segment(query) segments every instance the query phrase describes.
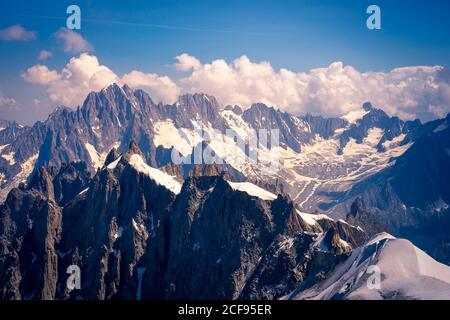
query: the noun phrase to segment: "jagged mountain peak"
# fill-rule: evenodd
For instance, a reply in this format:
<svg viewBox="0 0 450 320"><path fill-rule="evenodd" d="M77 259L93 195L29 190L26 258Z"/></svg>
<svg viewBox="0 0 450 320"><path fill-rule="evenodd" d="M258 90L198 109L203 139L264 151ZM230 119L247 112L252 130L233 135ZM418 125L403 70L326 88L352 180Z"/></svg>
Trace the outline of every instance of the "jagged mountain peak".
<svg viewBox="0 0 450 320"><path fill-rule="evenodd" d="M177 111L178 117L184 118L189 115L190 119L195 118L193 119L199 120L205 123L209 122L217 125L218 113L221 108L215 97L202 93L196 93L192 94L188 93L180 96L176 104ZM186 123L186 119L183 119L183 122Z"/></svg>
<svg viewBox="0 0 450 320"><path fill-rule="evenodd" d="M364 102L362 106L363 110L368 111L372 110L375 107L373 107L371 102Z"/></svg>
<svg viewBox="0 0 450 320"><path fill-rule="evenodd" d="M262 111L275 110L276 110L273 106L269 106L266 104L261 102L257 102L252 104L251 105L249 109L253 109Z"/></svg>
<svg viewBox="0 0 450 320"><path fill-rule="evenodd" d="M120 84L116 82L113 82L103 88L100 92L109 92L120 93L118 92L125 93L127 91L132 93L133 91L129 86L125 84L122 86L120 86Z"/></svg>
<svg viewBox="0 0 450 320"><path fill-rule="evenodd" d="M218 102L214 96L208 95L204 93L187 93L180 96L179 97L176 104L175 104L177 108L181 108L184 112L185 111L193 112L192 115L193 116L197 115L210 117L213 113L215 115L221 108Z"/></svg>
<svg viewBox="0 0 450 320"><path fill-rule="evenodd" d="M37 170L31 179L28 188L39 192L44 195L50 199L54 199L54 194L52 178L48 171L45 167L42 166Z"/></svg>
<svg viewBox="0 0 450 320"><path fill-rule="evenodd" d="M211 95L209 95L205 93L186 93L179 96L178 102L183 105L188 105L193 103L198 104L202 104L204 103L209 104L218 108L219 108L219 105L215 97Z"/></svg>
<svg viewBox="0 0 450 320"><path fill-rule="evenodd" d="M125 83L124 85L123 83L122 90L129 96L134 95L135 91L129 86Z"/></svg>
<svg viewBox="0 0 450 320"><path fill-rule="evenodd" d="M142 153L142 152L139 147L137 143L133 140L129 143L129 144L127 152L129 152L133 154L137 154Z"/></svg>
<svg viewBox="0 0 450 320"><path fill-rule="evenodd" d="M155 104L153 100L149 94L145 91L141 89L135 89L134 91L134 95L141 105L155 106ZM159 102L159 106L164 106L164 104L160 103Z"/></svg>
<svg viewBox="0 0 450 320"><path fill-rule="evenodd" d="M355 139L356 143L360 144L367 140L367 142L376 146L377 151L382 152L386 150L384 144L398 137L403 139L408 132L414 128L414 125L408 122L406 123L395 116L390 116L381 109L373 107L371 103L367 102L363 104L361 109L352 111L340 118L347 121L347 128L339 135L340 145L339 154L342 154L343 150L351 139Z"/></svg>
<svg viewBox="0 0 450 320"><path fill-rule="evenodd" d="M108 154L105 159L104 166L107 166L113 162L120 157L120 153L118 152L116 148L112 148Z"/></svg>
<svg viewBox="0 0 450 320"><path fill-rule="evenodd" d="M253 103L249 108L244 111L244 113L247 113L255 115L266 116L271 116L276 115L279 110L273 107L261 102L257 103Z"/></svg>
<svg viewBox="0 0 450 320"><path fill-rule="evenodd" d="M130 112L130 110L140 111L141 105L136 98L135 91L125 84L121 87L119 84L114 82L99 91L94 91L90 92L84 101L81 108L83 113L91 113L100 114L106 111L115 113L116 114Z"/></svg>
<svg viewBox="0 0 450 320"><path fill-rule="evenodd" d="M177 179L177 177L169 174L162 170L149 166L146 161L144 155L138 145L135 141L131 141L127 150L123 154L112 161L105 161L105 165L100 173L101 175L105 172L113 171L117 174L121 175L125 172L124 169L131 167L136 172L149 178L158 185L162 186L173 194L179 194L181 189L181 184Z"/></svg>
<svg viewBox="0 0 450 320"><path fill-rule="evenodd" d="M70 113L74 110L70 108L62 105L57 105L47 118L47 121L53 121L61 119L59 118L62 117L66 116Z"/></svg>
<svg viewBox="0 0 450 320"><path fill-rule="evenodd" d="M232 111L237 115L242 115L243 111L241 107L238 105L233 105L235 106L229 105L228 105L223 109L227 111Z"/></svg>

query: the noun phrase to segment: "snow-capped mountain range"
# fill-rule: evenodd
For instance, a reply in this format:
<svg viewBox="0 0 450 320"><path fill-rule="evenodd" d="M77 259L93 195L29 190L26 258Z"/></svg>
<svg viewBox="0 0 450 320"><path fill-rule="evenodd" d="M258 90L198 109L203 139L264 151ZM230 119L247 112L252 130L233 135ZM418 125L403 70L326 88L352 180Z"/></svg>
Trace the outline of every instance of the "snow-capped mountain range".
<svg viewBox="0 0 450 320"><path fill-rule="evenodd" d="M213 97L204 94L184 95L173 105L155 104L145 92L113 84L99 92L89 94L82 107L74 111L60 106L44 123L38 122L33 127L17 128L17 124L9 124L0 133L1 144L2 200L10 188L26 178L32 168L44 165L54 165L77 160L85 161L93 171L102 164L107 153L113 147L123 150L132 139L136 141L152 166L158 167L170 162L168 151L174 147L183 154L188 154L203 138L196 135L195 128L201 128L206 131L233 129L243 138L253 130L264 129L279 129L280 147L267 150L267 158L275 155L283 161L279 172L272 172L268 178L273 180L280 179L292 199L304 210L329 209L336 201L330 194L347 192L354 184L393 165L395 159L403 154L411 145L414 140L411 136L421 125L419 121L403 121L395 117L389 117L382 111L374 108L367 102L360 111L352 112L344 117L327 119L308 115L299 117L288 114L262 104L255 104L243 112L239 106L221 108ZM239 154L245 159L234 159L222 153L224 144L234 143L211 133L210 147L235 169L250 178L258 178L258 172L264 173L261 162L253 166L245 153Z"/></svg>
<svg viewBox="0 0 450 320"><path fill-rule="evenodd" d="M396 256L393 247L404 246L408 252L419 252L411 245L383 236L369 240L381 231L388 231L399 237L405 237L440 261L450 264L449 208L450 198L450 142L449 117L424 124L392 117L368 103L341 118L326 118L311 115L295 116L257 102L245 110L238 106L220 106L214 97L204 94L185 94L173 105L155 104L145 91L113 84L98 92L91 92L77 110L59 107L46 120L29 127L2 121L0 125L0 194L3 204L0 208L1 259L0 264L0 293L3 298L41 299L68 298L100 299L123 298L129 299L231 298L273 299L277 298L392 297L393 292L404 298L428 298L436 283L427 280L430 275L418 267L406 275L394 275L406 280L389 284L389 290L365 295L356 287L343 284L358 282L362 270L350 264L365 261L373 243L384 243L370 262L383 264L383 256ZM259 156L266 161L256 162L251 160L252 146L242 148L225 134L229 129L244 141L259 129L279 129L279 145L258 148ZM173 150L190 160L199 146L210 149L223 163L216 165L172 164ZM66 266L79 263L87 283L81 292L70 292L63 288ZM448 268L420 253L427 265L439 269L439 290L448 293ZM411 276L423 277L430 290L418 291L406 281ZM280 164L275 170L272 165L275 160ZM24 261L31 269L22 269ZM229 154L230 145L237 152Z"/></svg>

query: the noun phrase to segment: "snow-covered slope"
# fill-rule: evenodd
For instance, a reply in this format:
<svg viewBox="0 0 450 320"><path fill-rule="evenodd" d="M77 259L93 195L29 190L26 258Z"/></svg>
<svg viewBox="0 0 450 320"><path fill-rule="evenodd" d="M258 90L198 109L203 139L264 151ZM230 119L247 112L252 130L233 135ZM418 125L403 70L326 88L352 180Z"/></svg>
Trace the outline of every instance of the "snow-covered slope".
<svg viewBox="0 0 450 320"><path fill-rule="evenodd" d="M242 183L234 182L229 182L228 180L228 183L231 187L233 189L239 191L245 192L250 195L253 196L257 197L263 200L273 200L277 198L278 197L274 194L255 185L249 182L240 182Z"/></svg>
<svg viewBox="0 0 450 320"><path fill-rule="evenodd" d="M386 233L381 233L375 237L364 246L354 250L349 258L335 269L333 273L325 280L311 288L301 291L296 291L286 298L293 299L417 299L450 299L450 267L436 261L407 240L395 238ZM378 287L374 278L379 270L380 280Z"/></svg>
<svg viewBox="0 0 450 320"><path fill-rule="evenodd" d="M297 211L297 212L303 220L304 221L308 224L312 226L314 226L318 225L318 221L324 219L333 221L330 217L324 214L317 214L305 213L298 210Z"/></svg>
<svg viewBox="0 0 450 320"><path fill-rule="evenodd" d="M343 119L349 122L350 123L357 123L357 121L363 118L369 111L362 109L358 110L352 111L341 117Z"/></svg>
<svg viewBox="0 0 450 320"><path fill-rule="evenodd" d="M177 195L181 189L181 185L176 179L176 178L165 173L158 169L148 166L139 154L133 154L130 158L129 163L134 169L147 175L158 184L163 186Z"/></svg>

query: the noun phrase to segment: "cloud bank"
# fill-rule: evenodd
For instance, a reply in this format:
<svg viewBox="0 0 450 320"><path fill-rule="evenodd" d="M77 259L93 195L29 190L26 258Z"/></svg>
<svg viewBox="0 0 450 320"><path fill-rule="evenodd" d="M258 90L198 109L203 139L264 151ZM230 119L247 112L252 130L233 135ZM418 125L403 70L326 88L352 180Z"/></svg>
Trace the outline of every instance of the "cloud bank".
<svg viewBox="0 0 450 320"><path fill-rule="evenodd" d="M346 66L341 62L334 62L327 67L314 69L307 72L296 72L286 69L275 70L269 62L253 62L245 55L229 63L221 59L202 64L193 57L181 55L176 58L178 62L175 66L178 70L188 71L188 75L179 81L183 91L196 92L200 91L212 94L223 104L234 104L248 106L255 102L262 102L295 114L309 113L330 116L340 116L358 108L366 101L370 101L376 106L383 109L388 113L407 119L419 118L426 119L441 117L450 111L450 83L447 69L440 66L420 66L397 68L387 72L360 72L351 66Z"/></svg>
<svg viewBox="0 0 450 320"><path fill-rule="evenodd" d="M262 102L298 115L309 113L327 116L341 116L351 111L359 109L364 102L371 101L375 106L384 110L391 115L396 115L404 119L418 118L426 120L445 116L450 110L450 74L449 69L441 66L417 66L397 68L387 72L360 72L351 66L345 65L341 62L335 62L326 67L314 69L307 72L297 72L283 68L276 71L268 61L254 62L244 55L230 62L220 59L205 63L200 62L197 58L184 53L176 57L173 68L183 74L180 79L172 79L166 76L134 70L120 77L106 66L100 64L97 57L84 53L77 57L73 57L61 71L49 70L45 65L36 65L28 69L22 76L28 82L44 85L52 101L70 106L80 105L84 97L92 90L99 90L112 82L126 83L135 88L142 88L148 91L154 100L172 104L179 94L187 92L204 92L215 96L222 105L237 104L245 108L256 102Z"/></svg>

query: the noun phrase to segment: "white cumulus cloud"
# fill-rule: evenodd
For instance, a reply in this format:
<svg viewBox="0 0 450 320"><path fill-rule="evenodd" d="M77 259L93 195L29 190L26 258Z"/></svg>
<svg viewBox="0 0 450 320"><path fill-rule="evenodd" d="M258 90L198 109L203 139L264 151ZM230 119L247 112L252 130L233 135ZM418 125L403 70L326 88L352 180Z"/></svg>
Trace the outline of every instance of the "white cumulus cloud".
<svg viewBox="0 0 450 320"><path fill-rule="evenodd" d="M34 83L46 86L48 95L53 102L69 106L76 106L82 103L85 97L92 91L97 91L109 84L118 80L117 75L107 67L99 63L97 57L84 53L77 57L71 58L65 67L61 71L51 70L46 65L36 65L29 68L22 76L27 82Z"/></svg>
<svg viewBox="0 0 450 320"><path fill-rule="evenodd" d="M135 70L131 72L126 74L121 78L121 82L129 85L130 87L143 89L149 93L154 100L158 102L163 101L169 103L176 101L180 93L180 90L176 83L170 78L166 76L160 76L156 74L152 73L145 73Z"/></svg>
<svg viewBox="0 0 450 320"><path fill-rule="evenodd" d="M81 105L87 95L92 91L98 91L110 84L114 82L121 83L126 83L132 87L137 88L142 88L149 92L156 101L174 102L180 93L180 91L176 84L168 76L158 76L157 74L145 73L135 70L120 77L105 65L101 65L96 56L87 53L83 53L78 57L71 58L64 68L60 71L54 70L50 70L47 66L39 64L30 67L26 72L22 74L22 78L29 82L45 86L47 90L48 96L53 102L71 107Z"/></svg>
<svg viewBox="0 0 450 320"><path fill-rule="evenodd" d="M175 57L175 59L179 61L175 65L174 63L174 68L179 71L189 71L192 69L196 69L201 66L201 65L200 61L196 58L185 53Z"/></svg>
<svg viewBox="0 0 450 320"><path fill-rule="evenodd" d="M56 81L56 80L60 79L60 74L56 71L48 69L48 67L47 66L38 64L29 68L26 73L23 73L22 76L27 82L39 84L44 85L51 84L51 83Z"/></svg>

